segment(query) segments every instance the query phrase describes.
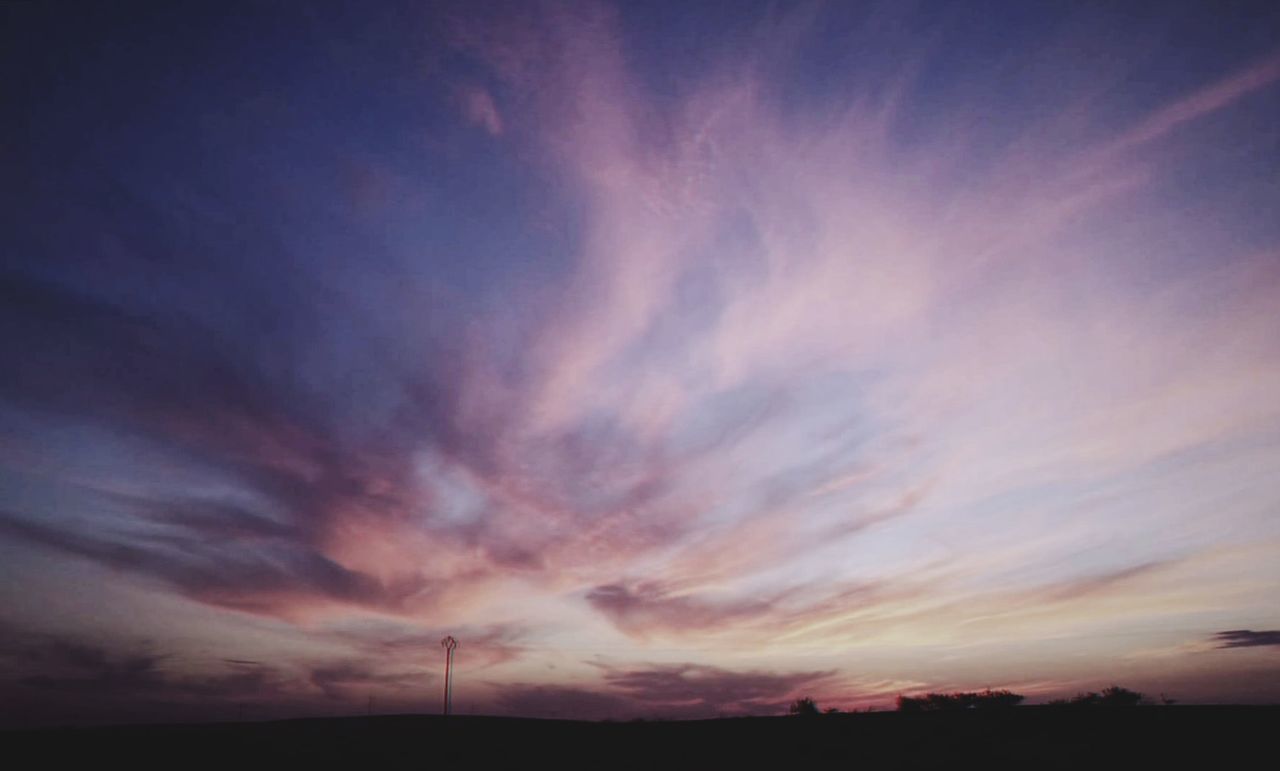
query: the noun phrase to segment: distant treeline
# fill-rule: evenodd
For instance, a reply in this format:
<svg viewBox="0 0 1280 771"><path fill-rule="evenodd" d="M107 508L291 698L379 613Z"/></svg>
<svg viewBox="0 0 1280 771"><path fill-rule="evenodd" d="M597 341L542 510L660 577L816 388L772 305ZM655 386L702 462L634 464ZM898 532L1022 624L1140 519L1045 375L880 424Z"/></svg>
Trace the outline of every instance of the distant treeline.
<svg viewBox="0 0 1280 771"><path fill-rule="evenodd" d="M978 692L928 693L921 697L897 696L897 710L904 712L939 711L984 708L1004 708L1016 706L1024 700L1024 696L1007 690L988 690Z"/></svg>
<svg viewBox="0 0 1280 771"><path fill-rule="evenodd" d="M897 700L897 710L904 712L938 711L989 708L1004 708L1016 706L1024 700L1024 696L1008 690L988 690L979 692L928 693L923 696L913 697L900 695ZM1114 685L1099 692L1081 693L1069 699L1059 699L1048 702L1048 706L1090 707L1094 706L1109 707L1136 706L1144 701L1144 694ZM1163 703L1170 704L1173 700L1163 699Z"/></svg>
<svg viewBox="0 0 1280 771"><path fill-rule="evenodd" d="M1012 708L1024 702L1025 696L1006 689L995 690L987 689L979 692L928 693L922 696L898 695L897 700L897 710L901 712L926 712L983 709ZM1114 685L1099 692L1080 693L1071 698L1049 701L1046 706L1061 707L1120 707L1135 706L1146 701L1144 694ZM839 709L831 708L821 711L812 697L804 697L795 700L790 706L789 714L800 716L811 716L838 713ZM1159 703L1167 705L1175 702L1162 694Z"/></svg>

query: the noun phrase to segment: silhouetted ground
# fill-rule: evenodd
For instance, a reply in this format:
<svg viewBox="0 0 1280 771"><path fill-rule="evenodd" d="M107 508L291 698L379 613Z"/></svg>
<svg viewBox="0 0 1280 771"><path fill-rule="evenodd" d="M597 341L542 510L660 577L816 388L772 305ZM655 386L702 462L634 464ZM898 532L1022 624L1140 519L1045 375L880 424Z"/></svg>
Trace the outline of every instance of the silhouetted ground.
<svg viewBox="0 0 1280 771"><path fill-rule="evenodd" d="M445 763L482 768L524 767L547 761L555 768L724 768L782 764L791 769L868 768L1015 768L1040 769L1197 767L1222 770L1236 764L1262 768L1276 764L1280 707L1173 706L1120 709L1064 709L1025 706L1005 711L907 714L893 713L727 719L703 721L606 723L473 717L386 716L193 725L21 730L0 733L4 757L30 759L11 768L189 767L384 768L436 768Z"/></svg>

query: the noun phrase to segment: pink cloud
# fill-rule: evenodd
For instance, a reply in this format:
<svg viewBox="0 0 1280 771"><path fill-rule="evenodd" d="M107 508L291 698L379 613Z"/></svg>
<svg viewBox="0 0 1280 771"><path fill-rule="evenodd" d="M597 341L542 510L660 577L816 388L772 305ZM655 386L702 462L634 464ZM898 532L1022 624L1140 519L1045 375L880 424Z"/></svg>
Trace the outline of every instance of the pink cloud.
<svg viewBox="0 0 1280 771"><path fill-rule="evenodd" d="M1273 55L1256 62L1242 71L1234 73L1179 100L1148 116L1110 145L1111 151L1119 151L1158 139L1186 123L1223 109L1257 91L1267 88L1280 79L1280 56Z"/></svg>
<svg viewBox="0 0 1280 771"><path fill-rule="evenodd" d="M976 138L962 129L905 147L894 130L912 79L900 74L887 100L852 88L847 110L793 115L771 81L765 54L740 50L666 100L655 100L629 66L612 13L593 6L457 30L455 42L503 88L458 87L455 104L467 122L514 145L577 210L570 267L529 301L504 303L438 350L421 352L448 382L397 380L413 406L356 439L298 417L304 400L249 379L217 357L217 340L142 328L133 319L77 308L131 362L165 361L165 388L119 409L169 454L192 453L219 483L246 487L261 510L156 494L123 501L146 529L73 536L26 517L0 518L6 532L161 584L203 604L306 624L370 617L463 626L527 619L545 623L548 637L582 629L583 646L641 657L649 640L704 640L708 659L763 639L778 652L1031 638L1072 628L1201 612L1205 594L1235 579L1209 574L1195 585L1181 556L1274 533L1258 509L1268 498L1280 384L1274 251L1240 255L1225 224L1173 221L1174 235L1203 236L1221 249L1185 271L1152 251L1163 183L1159 141L1189 122L1227 108L1280 79L1280 61L1270 57L1118 130L1085 110L1045 132L1035 125L985 163L970 160ZM697 663L614 678L624 691L664 693L724 674ZM482 664L509 678L545 652L478 633ZM337 693L399 676L337 661L312 672L313 685ZM70 351L61 380L77 382L89 343L68 332L51 351ZM436 321L420 308L451 299L397 286L416 328ZM510 700L527 706L573 695L534 684ZM495 361L497 330L520 329L514 362ZM579 694L584 709L613 708L618 695ZM1219 453L1233 464L1184 466L1195 453ZM213 535L240 548L238 563L208 545ZM902 671L884 663L878 681L910 682ZM765 678L772 699L789 695L784 682ZM1245 561L1264 572L1267 549ZM401 373L393 356L371 364Z"/></svg>

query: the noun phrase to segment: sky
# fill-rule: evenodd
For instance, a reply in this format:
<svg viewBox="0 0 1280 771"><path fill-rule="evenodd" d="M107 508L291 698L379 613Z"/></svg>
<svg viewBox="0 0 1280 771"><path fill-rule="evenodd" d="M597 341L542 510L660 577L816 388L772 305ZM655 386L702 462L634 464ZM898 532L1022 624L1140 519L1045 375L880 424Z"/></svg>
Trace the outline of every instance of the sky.
<svg viewBox="0 0 1280 771"><path fill-rule="evenodd" d="M1037 703L1115 684L1188 703L1280 702L1280 8L1273 3L400 3L5 3L0 24L5 119L0 130L0 725L283 717L439 710L446 634L458 638L453 702L457 713L621 719L781 713L799 695L838 709L891 708L897 694L1007 687Z"/></svg>

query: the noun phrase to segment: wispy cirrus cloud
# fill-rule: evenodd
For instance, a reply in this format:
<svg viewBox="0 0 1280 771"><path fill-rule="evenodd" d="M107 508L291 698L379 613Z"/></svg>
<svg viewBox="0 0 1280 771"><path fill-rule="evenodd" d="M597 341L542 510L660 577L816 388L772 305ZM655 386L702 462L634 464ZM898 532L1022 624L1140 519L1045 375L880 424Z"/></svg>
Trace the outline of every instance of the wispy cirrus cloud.
<svg viewBox="0 0 1280 771"><path fill-rule="evenodd" d="M1127 149L1132 146L1155 140L1184 124L1227 107L1235 101L1267 88L1280 79L1280 56L1272 55L1195 92L1159 110L1146 118L1115 141L1112 147L1114 151Z"/></svg>
<svg viewBox="0 0 1280 771"><path fill-rule="evenodd" d="M111 579L193 602L222 623L306 631L333 654L298 666L298 682L344 698L418 670L402 664L457 631L476 670L514 685L502 703L513 712L578 699L581 712L627 710L683 691L698 710L775 705L793 681L740 675L712 653L674 668L630 668L596 692L539 683L529 671L565 641L646 661L648 647L696 640L731 657L751 640L777 653L949 640L981 646L1130 622L1147 629L1200 610L1216 586L1249 619L1268 574L1280 366L1275 308L1280 262L1272 228L1257 216L1275 196L1245 168L1266 167L1266 108L1279 80L1274 51L1240 51L1130 93L1149 66L1132 45L1161 50L1139 30L1084 40L1070 24L1004 43L999 58L954 55L995 49L964 25L887 8L853 21L836 6L740 18L728 32L692 11L665 10L691 37L659 58L632 10L593 3L459 11L429 16L431 67L406 73L398 56L423 47L385 26L388 53L353 39L333 50L364 51L363 69L300 43L298 71L330 72L334 90L315 103L278 67L251 98L190 63L184 72L227 108L214 117L204 102L111 128L107 157L80 146L74 170L37 141L13 165L26 193L7 197L18 256L0 278L0 352L18 364L0 381L3 542L102 569ZM100 125L87 100L64 96L32 109L32 126ZM198 141L207 156L163 148L147 119ZM1204 556L1255 543L1238 575L1215 571ZM1234 136L1240 164L1214 151L1206 127ZM878 682L915 682L909 672L884 670ZM734 696L700 702L695 685ZM124 63L126 82L150 83Z"/></svg>

